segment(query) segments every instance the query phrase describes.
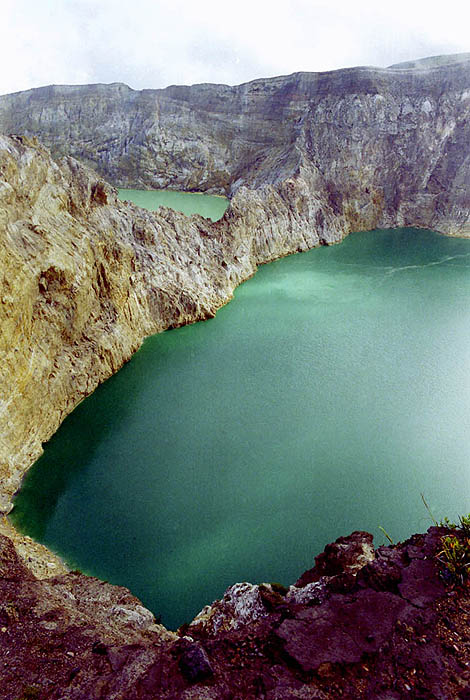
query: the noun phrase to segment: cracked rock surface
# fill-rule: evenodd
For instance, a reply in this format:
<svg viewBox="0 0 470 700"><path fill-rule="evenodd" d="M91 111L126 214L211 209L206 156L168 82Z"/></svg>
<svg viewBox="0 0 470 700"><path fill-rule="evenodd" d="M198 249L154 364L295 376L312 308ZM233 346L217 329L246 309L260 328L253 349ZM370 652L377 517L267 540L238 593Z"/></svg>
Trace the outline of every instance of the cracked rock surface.
<svg viewBox="0 0 470 700"><path fill-rule="evenodd" d="M0 698L7 700L20 698L130 700L147 699L242 700L250 697L271 700L302 698L414 698L467 699L470 680L470 588L444 585L434 559L445 530L433 527L424 535L416 535L399 546L371 549L367 565L357 557L357 533L340 539L341 551L359 559L351 581L343 593L336 583L347 571L319 577L317 583L323 589L323 599L308 597L303 601L268 584L240 584L238 590L229 589L223 600L212 603L190 624L173 633L156 624L151 614L126 590L74 572L39 581L22 562L8 537L0 537ZM329 545L319 560L337 569L337 561ZM393 560L396 567L388 578L381 569L381 563ZM381 570L379 591L373 571Z"/></svg>
<svg viewBox="0 0 470 700"><path fill-rule="evenodd" d="M42 446L77 403L126 362L148 334L213 316L231 297L234 288L256 271L257 265L291 253L339 241L351 231L396 226L423 226L451 235L470 236L470 56L462 55L443 61L428 60L384 69L366 68L265 79L236 87L207 85L138 92L124 86L54 86L0 97L0 131L26 134L0 137L0 512L6 514L24 473L40 454ZM469 699L469 588L444 585L434 564L442 533L434 528L398 546L373 549L371 535L358 532L331 545L287 592L267 584L237 583L177 634L164 630L128 591L67 570L49 551L19 534L2 518L0 548L0 697L11 700L22 698L87 699L180 698L189 699L402 698ZM164 208L152 213L120 200L104 177L121 186L192 189L231 194L231 205L221 221L213 223L197 215L189 218ZM54 148L52 156L33 136Z"/></svg>

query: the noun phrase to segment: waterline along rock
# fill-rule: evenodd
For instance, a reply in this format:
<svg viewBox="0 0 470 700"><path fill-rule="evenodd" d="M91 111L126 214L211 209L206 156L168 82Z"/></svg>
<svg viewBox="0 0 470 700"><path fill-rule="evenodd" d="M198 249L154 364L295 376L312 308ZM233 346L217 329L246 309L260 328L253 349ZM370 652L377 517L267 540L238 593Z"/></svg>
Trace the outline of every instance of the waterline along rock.
<svg viewBox="0 0 470 700"><path fill-rule="evenodd" d="M131 102L124 98L130 90L117 85L43 88L0 98L0 129L35 133L53 145L56 156L66 148L103 171L117 184L170 185L234 192L225 218L215 224L196 216L189 218L165 209L154 214L118 201L114 189L86 166L66 155L58 164L41 145L27 137L3 137L0 142L0 195L2 295L1 304L2 349L0 427L1 508L6 511L23 473L40 453L41 447L76 404L122 365L151 333L211 316L230 298L235 286L254 273L258 264L323 243L337 242L353 230L419 225L451 235L470 236L470 58L465 55L448 64L385 69L361 68L256 81L237 88L207 85L136 93ZM127 161L126 179L103 163L97 153L106 153L110 163L123 163L121 130L127 130L129 152L133 132L129 121L134 114L138 137L147 144L139 149L140 176ZM176 181L145 180L145 164L156 149L160 155L152 160L154 173L167 171L158 161L182 142L186 156L173 156L172 167L180 173ZM227 156L231 170L225 175L212 162L196 169L203 143L214 157L231 143L244 165ZM200 136L196 146L186 133L187 119ZM235 130L246 147L234 147ZM189 168L192 182L183 178Z"/></svg>
<svg viewBox="0 0 470 700"><path fill-rule="evenodd" d="M70 155L89 165L117 187L169 188L233 194L243 186L256 190L294 180L300 187L291 193L284 189L299 217L306 216L320 238L330 239L335 221L334 231L382 226L423 225L456 234L468 232L466 217L468 206L468 152L470 89L470 54L425 60L384 69L361 67L322 73L296 73L288 76L258 80L235 87L208 84L136 91L124 85L49 86L0 97L0 132L37 135L56 157Z"/></svg>
<svg viewBox="0 0 470 700"><path fill-rule="evenodd" d="M100 383L123 366L149 334L213 316L230 298L236 285L253 274L259 264L322 244L336 243L352 231L400 226L423 226L449 235L470 236L470 54L383 69L360 68L259 80L237 87L211 85L135 91L123 85L55 86L0 97L0 190L0 511L7 514L22 477L66 415ZM253 660L268 649L275 668L269 679L264 670L251 677L251 697L337 697L326 690L303 692L298 689L316 672L324 685L338 683L335 664L358 664L362 657L348 630L343 633L347 649L324 657L311 641L315 630L324 635L327 617L335 626L341 615L331 601L323 620L304 601L303 596L325 599L314 575L310 593L291 593L287 604L275 589L234 588L219 608L205 610L182 640L156 627L145 610L121 589L101 595L100 582L86 583L84 578L55 578L41 588L5 540L0 553L4 589L0 603L0 642L12 633L11 644L19 644L16 624L28 624L18 591L35 601L30 622L38 631L35 659L45 643L45 633L77 623L76 646L62 652L80 656L93 671L85 684L82 665L64 664L59 687L68 688L66 696L41 686L41 697L83 697L93 686L96 698L152 697L164 687L168 697L233 697L217 675L224 667L218 643L210 630L233 608L262 610L245 637L228 622L224 651L235 667L243 639L243 662L258 668ZM363 614L358 600L366 598L375 609L387 608L387 621L403 654L406 635L430 635L426 619L415 619L416 590L431 572L431 537L420 542L429 566L393 558L393 576L383 589L381 569L360 563L370 579L348 578L351 589L330 591L332 600L344 595L360 623ZM164 208L152 213L119 201L113 186L164 187L229 194L232 201L222 220L214 223L199 216L187 217ZM79 598L92 585L91 599L113 607L113 630ZM364 653L373 655L388 642L365 623ZM48 556L22 540L24 560L36 559L35 573L45 577L39 561ZM131 663L139 683L121 692L117 675ZM459 693L457 665L445 660L449 688ZM437 579L428 604L444 594ZM61 573L60 564L50 559L49 575ZM201 693L189 689L202 680L208 685ZM383 662L383 688L387 688L389 669ZM279 616L265 625L265 611ZM183 672L171 686L175 666ZM25 692L11 682L15 697ZM29 667L25 678L40 679ZM152 650L140 646L144 634ZM440 644L439 627L433 649ZM63 598L73 602L60 609Z"/></svg>

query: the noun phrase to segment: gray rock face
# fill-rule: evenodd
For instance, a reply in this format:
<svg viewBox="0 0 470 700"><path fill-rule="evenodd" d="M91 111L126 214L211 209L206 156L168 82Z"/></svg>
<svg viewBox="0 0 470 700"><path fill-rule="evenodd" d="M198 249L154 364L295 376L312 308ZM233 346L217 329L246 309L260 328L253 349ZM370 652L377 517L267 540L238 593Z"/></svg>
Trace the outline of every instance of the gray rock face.
<svg viewBox="0 0 470 700"><path fill-rule="evenodd" d="M161 90L135 91L124 85L51 86L0 97L0 131L35 135L51 148L54 156L71 155L92 166L115 185L148 188L168 187L234 194L244 185L252 189L273 185L277 186L289 179L302 180L302 198L294 202L298 216L308 215L310 227L328 241L337 239L332 230L332 219L344 230L410 224L430 226L451 234L468 235L470 169L468 147L470 132L470 59L468 53L382 69L364 67L323 73L297 73L289 76L258 80L235 87L205 84L188 87L174 86Z"/></svg>
<svg viewBox="0 0 470 700"><path fill-rule="evenodd" d="M68 155L58 165L43 148L25 138L0 138L0 328L0 349L5 360L0 368L0 510L7 511L22 474L40 454L42 442L48 439L71 409L133 354L147 334L211 316L230 299L235 286L254 273L258 264L324 243L338 242L353 230L410 225L428 227L452 235L470 236L470 59L458 56L447 62L440 59L392 69L359 68L316 74L304 73L253 82L236 87L205 85L136 92L121 84L50 87L0 97L0 130L34 133L51 146L56 157L67 151L91 163L115 183L138 186L165 186L232 192L231 204L223 219L216 223L163 210L153 214L119 202L112 187Z"/></svg>
<svg viewBox="0 0 470 700"><path fill-rule="evenodd" d="M177 189L228 192L233 182L246 179L245 173L259 161L278 153L280 159L292 159L292 170L298 162L294 153L289 153L288 147L294 136L292 128L298 112L280 78L278 82L267 81L233 88L221 85L202 85L191 87L171 87L164 90L135 91L123 84L80 86L50 86L0 98L0 131L40 136L43 143L51 148L54 156L71 155L90 165L116 185L149 188L171 187Z"/></svg>

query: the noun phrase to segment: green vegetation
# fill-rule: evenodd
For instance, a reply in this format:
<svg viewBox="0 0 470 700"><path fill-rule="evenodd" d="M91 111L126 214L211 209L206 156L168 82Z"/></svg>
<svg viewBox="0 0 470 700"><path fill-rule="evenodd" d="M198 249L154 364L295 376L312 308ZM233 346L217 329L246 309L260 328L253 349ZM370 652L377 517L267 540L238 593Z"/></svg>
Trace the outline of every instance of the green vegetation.
<svg viewBox="0 0 470 700"><path fill-rule="evenodd" d="M457 524L449 520L447 517L440 521L439 526L454 530L457 529L461 530L461 531L465 537L470 537L470 514L467 516L459 516L459 523Z"/></svg>
<svg viewBox="0 0 470 700"><path fill-rule="evenodd" d="M441 539L442 549L438 552L437 557L438 562L444 566L444 577L450 580L451 582L464 584L470 580L470 514L466 516L459 516L459 523L451 522L447 517L440 521L439 527L448 529L450 534L444 535Z"/></svg>
<svg viewBox="0 0 470 700"><path fill-rule="evenodd" d="M386 530L380 525L378 527L385 536L392 546L396 545L395 544L393 540Z"/></svg>
<svg viewBox="0 0 470 700"><path fill-rule="evenodd" d="M437 526L439 525L432 512L425 498L423 493L421 493L421 498L428 513L434 525Z"/></svg>
<svg viewBox="0 0 470 700"><path fill-rule="evenodd" d="M437 555L437 560L444 566L448 576L450 577L451 581L463 584L469 580L470 568L470 537L464 535L462 528L458 527L454 534L445 535L441 538L442 548ZM466 519L467 523L470 519L470 514Z"/></svg>
<svg viewBox="0 0 470 700"><path fill-rule="evenodd" d="M432 513L428 504L425 499L424 495L421 493L422 500L435 526L449 530L449 534L444 535L441 539L441 549L437 555L437 561L444 566L443 575L450 582L463 584L470 580L470 514L466 516L459 516L459 522L455 523L451 521L446 517L438 523Z"/></svg>
<svg viewBox="0 0 470 700"><path fill-rule="evenodd" d="M459 526L458 526L462 533L466 538L470 538L470 514L467 516L460 516L459 519Z"/></svg>

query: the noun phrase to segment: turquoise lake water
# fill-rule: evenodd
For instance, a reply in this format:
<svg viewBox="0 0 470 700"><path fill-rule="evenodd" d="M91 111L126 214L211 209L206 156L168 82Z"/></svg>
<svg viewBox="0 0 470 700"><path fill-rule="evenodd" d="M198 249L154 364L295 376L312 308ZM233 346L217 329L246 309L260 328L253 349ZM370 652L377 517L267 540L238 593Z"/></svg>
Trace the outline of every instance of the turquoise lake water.
<svg viewBox="0 0 470 700"><path fill-rule="evenodd" d="M402 229L353 234L338 246L320 248L266 265L236 290L234 299L211 320L152 336L126 366L75 409L46 447L44 455L28 473L11 518L19 527L64 556L70 565L128 587L171 628L183 624L237 580L294 582L327 543L358 528L373 531L377 544L384 540L377 526L382 525L396 542L432 524L420 498L422 491L437 519L470 512L470 241L444 237L426 230Z"/></svg>
<svg viewBox="0 0 470 700"><path fill-rule="evenodd" d="M152 211L156 210L161 206L165 206L189 215L196 213L215 221L221 218L228 206L228 202L227 198L220 196L208 195L204 195L197 193L185 193L167 190L154 190L150 191L126 189L119 189L119 197L123 200L127 200Z"/></svg>

